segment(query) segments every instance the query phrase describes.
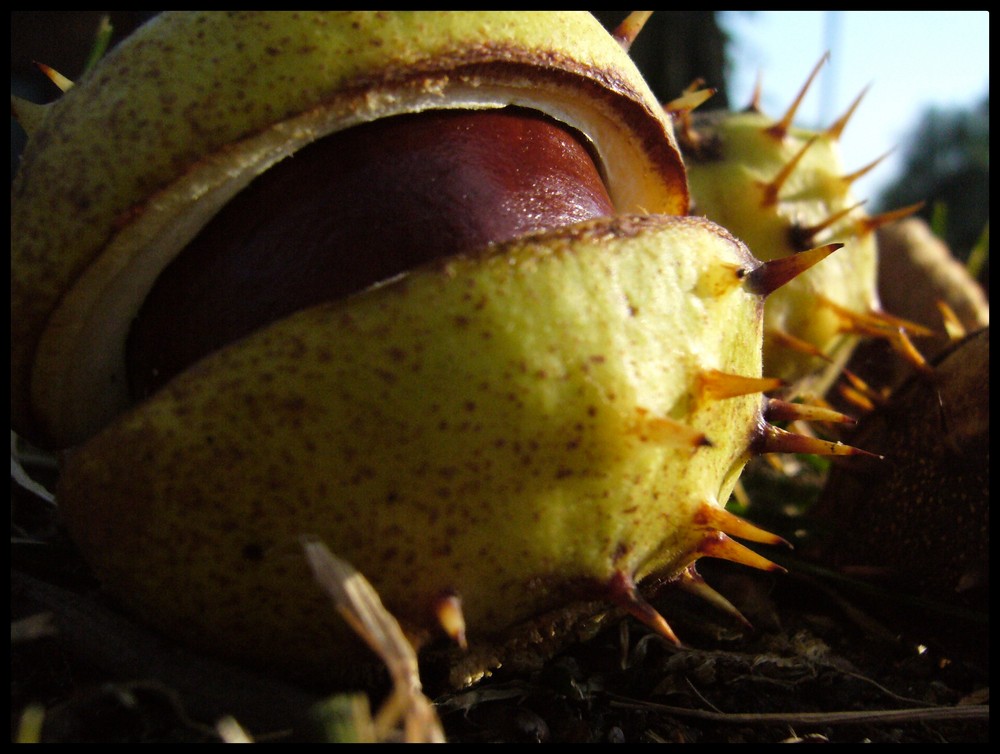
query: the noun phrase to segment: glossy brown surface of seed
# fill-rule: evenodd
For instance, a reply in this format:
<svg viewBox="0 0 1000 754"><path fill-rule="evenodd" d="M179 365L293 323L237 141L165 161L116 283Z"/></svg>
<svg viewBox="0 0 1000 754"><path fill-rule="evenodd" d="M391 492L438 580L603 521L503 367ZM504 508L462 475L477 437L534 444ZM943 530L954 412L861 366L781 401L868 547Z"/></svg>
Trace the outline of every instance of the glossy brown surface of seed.
<svg viewBox="0 0 1000 754"><path fill-rule="evenodd" d="M615 213L594 159L576 134L542 115L512 108L486 111L437 111L386 119L345 131L310 145L261 176L222 210L162 274L134 323L128 347L133 396L141 398L201 357L292 312L325 301L340 299L431 259L468 251L524 233Z"/></svg>

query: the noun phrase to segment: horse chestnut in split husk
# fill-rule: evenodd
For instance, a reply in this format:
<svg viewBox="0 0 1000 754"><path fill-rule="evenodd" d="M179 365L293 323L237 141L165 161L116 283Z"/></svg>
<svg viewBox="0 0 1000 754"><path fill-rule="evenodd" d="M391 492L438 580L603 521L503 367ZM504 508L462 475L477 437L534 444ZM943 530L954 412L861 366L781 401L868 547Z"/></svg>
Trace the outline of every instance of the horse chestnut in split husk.
<svg viewBox="0 0 1000 754"><path fill-rule="evenodd" d="M853 452L844 446L786 434L767 423L770 410L795 411L760 394L779 384L761 373L764 296L837 248L833 243L761 264L730 231L690 215L685 169L670 121L619 43L587 13L483 12L174 13L159 15L113 51L54 104L24 118L31 138L12 191L12 424L19 433L49 448L70 448L57 495L68 528L107 589L147 622L203 650L327 685L343 683L359 671L358 642L309 572L301 541L317 539L368 577L417 648L442 638L460 603L471 653L487 666L502 660L505 641L582 604L623 607L668 637L676 637L640 591L670 582L710 595L692 567L703 554L771 568L725 533L775 544L779 539L725 512L724 505L748 457L770 451Z"/></svg>
<svg viewBox="0 0 1000 754"><path fill-rule="evenodd" d="M842 163L838 140L862 98L858 97L845 114L823 130L804 129L793 124L796 112L827 57L822 58L787 111L777 118L764 113L760 105L758 89L751 104L740 112L694 113L683 118L680 142L687 164L694 213L706 216L733 232L761 259L766 261L806 251L820 243L841 242L845 247L823 265L805 272L770 298L765 313L764 372L787 382L786 395L823 395L839 375L862 336L889 337L902 324L882 312L878 292L876 229L919 208L915 206L868 217L852 190L852 184L881 161L849 172Z"/></svg>

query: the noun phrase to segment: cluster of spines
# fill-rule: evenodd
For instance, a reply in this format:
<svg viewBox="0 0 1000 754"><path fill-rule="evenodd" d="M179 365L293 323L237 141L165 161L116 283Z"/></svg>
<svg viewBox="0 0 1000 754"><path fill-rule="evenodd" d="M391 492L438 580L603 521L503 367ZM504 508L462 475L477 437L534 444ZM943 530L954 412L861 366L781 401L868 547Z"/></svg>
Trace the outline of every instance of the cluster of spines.
<svg viewBox="0 0 1000 754"><path fill-rule="evenodd" d="M816 295L816 305L832 311L840 320L842 334L886 340L905 359L918 370L927 371L927 363L911 340L911 336L926 336L931 334L926 328L876 309L865 312L852 311L821 295ZM804 156L821 136L838 141L868 90L867 86L854 100L845 112L824 131L810 138L770 180L761 184L763 206L772 206L780 200L781 190ZM703 88L703 82L697 80L681 96L664 106L679 128L682 142L697 153L701 146L701 137L692 124L690 113L713 94L714 90ZM807 226L792 224L788 229L790 245L798 255L812 253L814 246L821 236L866 204L862 201L832 213L825 219ZM828 52L818 62L784 114L762 131L779 142L787 136L800 106L813 82L829 57ZM922 202L871 216L862 214L856 218L846 234L860 240L883 226L913 214L922 208ZM870 410L881 397L855 375L845 371L844 380L837 389L848 401L862 409ZM767 328L765 335L770 341L805 355L829 361L829 357L819 348L782 330ZM840 177L845 189L872 170L887 157L888 153L859 169ZM762 113L759 79L746 112Z"/></svg>
<svg viewBox="0 0 1000 754"><path fill-rule="evenodd" d="M838 118L824 131L816 134L801 147L771 179L761 184L763 206L772 206L780 200L781 190L799 163L813 145L822 137L838 141L867 92L867 86L855 99L842 116ZM697 154L702 137L694 127L690 115L693 110L709 98L715 90L703 88L703 81L696 81L678 98L664 105L665 110L671 114L680 132L681 141ZM789 229L791 246L799 251L812 248L823 233L861 207L865 202L861 202L837 211L824 220L809 226L794 226ZM761 131L779 142L785 139L791 128L799 108L814 80L829 57L829 52L821 58L784 114ZM870 216L862 216L856 219L849 235L861 238L890 223L915 213L922 207L922 202L910 206ZM872 170L887 157L887 153L855 171L839 177L845 189ZM746 112L763 113L760 103L760 83L758 82ZM872 312L873 317L880 313Z"/></svg>

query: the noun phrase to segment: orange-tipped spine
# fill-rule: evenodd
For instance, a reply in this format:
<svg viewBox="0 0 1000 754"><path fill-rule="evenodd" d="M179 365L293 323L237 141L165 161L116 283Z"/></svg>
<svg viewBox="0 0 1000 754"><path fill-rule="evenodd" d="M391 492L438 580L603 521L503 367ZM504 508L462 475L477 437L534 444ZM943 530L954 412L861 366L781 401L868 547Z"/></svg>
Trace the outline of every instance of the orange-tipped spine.
<svg viewBox="0 0 1000 754"><path fill-rule="evenodd" d="M727 511L722 507L705 501L699 508L695 515L694 520L695 525L703 528L716 530L729 535L764 544L791 546L788 542L781 537L765 530Z"/></svg>
<svg viewBox="0 0 1000 754"><path fill-rule="evenodd" d="M784 138L792 124L798 109L812 84L821 69L830 58L830 53L826 52L814 67L808 78L791 104L782 118L777 122L766 129L766 133L780 140Z"/></svg>
<svg viewBox="0 0 1000 754"><path fill-rule="evenodd" d="M814 421L845 424L855 424L856 420L852 417L827 407L788 402L778 399L770 398L765 401L764 416L769 422L782 421Z"/></svg>
<svg viewBox="0 0 1000 754"><path fill-rule="evenodd" d="M615 605L625 610L651 629L677 646L681 646L681 642L665 619L646 601L638 591L632 577L623 571L618 570L612 577L607 585L607 597Z"/></svg>
<svg viewBox="0 0 1000 754"><path fill-rule="evenodd" d="M867 201L861 201L854 205L833 213L821 222L808 226L793 225L790 227L791 241L793 248L806 250L814 246L813 240L821 233L835 224L855 210L863 206Z"/></svg>
<svg viewBox="0 0 1000 754"><path fill-rule="evenodd" d="M777 204L780 190L791 175L808 150L815 144L819 137L814 135L803 146L781 169L776 176L768 182L760 184L764 195L761 203L761 207L771 207Z"/></svg>
<svg viewBox="0 0 1000 754"><path fill-rule="evenodd" d="M786 431L765 422L761 432L754 444L751 451L758 454L781 453L809 454L827 456L865 456L882 460L882 456L836 441L830 441Z"/></svg>
<svg viewBox="0 0 1000 754"><path fill-rule="evenodd" d="M698 547L699 555L727 560L760 570L775 572L785 572L785 568L771 561L732 539L722 532L718 532L713 535L705 538Z"/></svg>
<svg viewBox="0 0 1000 754"><path fill-rule="evenodd" d="M456 594L450 592L441 595L436 599L433 607L434 613L446 635L458 644L460 648L467 649L466 623L462 610L460 597Z"/></svg>
<svg viewBox="0 0 1000 754"><path fill-rule="evenodd" d="M45 64L36 61L35 64L47 78L55 84L61 91L65 93L74 86L74 82L53 68Z"/></svg>
<svg viewBox="0 0 1000 754"><path fill-rule="evenodd" d="M767 296L845 245L841 243L832 243L820 247L766 262L749 272L745 272L743 277L747 289L761 296Z"/></svg>
<svg viewBox="0 0 1000 754"><path fill-rule="evenodd" d="M700 447L709 447L713 444L703 433L688 425L666 416L653 415L649 411L639 408L637 412L637 419L634 425L629 429L629 433L638 437L639 441L659 443L673 447L686 448L694 450Z"/></svg>
<svg viewBox="0 0 1000 754"><path fill-rule="evenodd" d="M785 382L777 378L751 377L727 373L717 370L709 370L699 373L696 379L696 391L701 398L715 400L736 397L756 393L762 393L778 389L784 386Z"/></svg>
<svg viewBox="0 0 1000 754"><path fill-rule="evenodd" d="M860 218L857 222L857 226L856 233L860 238L876 230L881 227L905 218L919 212L924 206L925 202L919 202L914 204L894 210L888 211L872 216Z"/></svg>
<svg viewBox="0 0 1000 754"><path fill-rule="evenodd" d="M696 570L692 563L681 572L677 579L673 582L677 587L705 601L736 619L748 629L752 628L751 624L735 606L726 598L707 584Z"/></svg>
<svg viewBox="0 0 1000 754"><path fill-rule="evenodd" d="M872 85L868 84L858 95L845 113L826 129L826 134L830 139L839 140L849 121L853 116L858 107Z"/></svg>

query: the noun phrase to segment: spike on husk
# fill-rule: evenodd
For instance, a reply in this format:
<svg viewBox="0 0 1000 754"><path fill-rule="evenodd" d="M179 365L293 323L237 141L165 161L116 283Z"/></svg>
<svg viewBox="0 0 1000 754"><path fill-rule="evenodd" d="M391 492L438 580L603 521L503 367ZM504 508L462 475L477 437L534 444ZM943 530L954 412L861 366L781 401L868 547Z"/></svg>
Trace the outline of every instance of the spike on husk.
<svg viewBox="0 0 1000 754"><path fill-rule="evenodd" d="M847 125L870 88L871 83L862 90L852 103L844 114L828 127L825 133L830 139L839 140Z"/></svg>
<svg viewBox="0 0 1000 754"><path fill-rule="evenodd" d="M763 111L762 105L763 87L763 78L762 73L758 71L755 81L750 100L744 109L744 112L761 114Z"/></svg>
<svg viewBox="0 0 1000 754"><path fill-rule="evenodd" d="M813 82L821 69L830 60L830 53L826 52L814 67L808 78L791 104L781 119L766 129L766 133L780 140L786 136L798 110Z"/></svg>
<svg viewBox="0 0 1000 754"><path fill-rule="evenodd" d="M891 149L871 162L856 171L841 176L839 180L844 184L845 190L852 184L873 170L893 153L896 149Z"/></svg>
<svg viewBox="0 0 1000 754"><path fill-rule="evenodd" d="M894 315L882 310L873 310L868 314L874 322L882 323L887 327L894 330L901 329L914 336L923 337L931 337L937 334L933 330L920 324L908 319Z"/></svg>
<svg viewBox="0 0 1000 754"><path fill-rule="evenodd" d="M920 371L929 371L926 359L914 344L906 327L900 325L890 326L885 323L873 322L871 318L852 316L844 316L845 323L842 327L842 331L885 341L900 355L909 363ZM855 313L839 313L850 315Z"/></svg>
<svg viewBox="0 0 1000 754"><path fill-rule="evenodd" d="M783 347L804 355L822 359L828 362L831 361L830 357L814 344L794 336L789 333L779 329L773 328L769 328L765 330L765 337L772 342L777 344Z"/></svg>
<svg viewBox="0 0 1000 754"><path fill-rule="evenodd" d="M705 502L699 508L694 520L695 525L708 529L714 529L729 535L765 544L791 546L788 542L781 537L765 530L729 512L721 506Z"/></svg>
<svg viewBox="0 0 1000 754"><path fill-rule="evenodd" d="M765 297L777 290L845 245L841 243L831 243L817 248L773 260L765 263L744 275L744 280L748 290Z"/></svg>
<svg viewBox="0 0 1000 754"><path fill-rule="evenodd" d="M968 333L966 328L952 307L944 300L939 299L934 302L942 317L942 320L946 333L951 341L958 341L965 337Z"/></svg>
<svg viewBox="0 0 1000 754"><path fill-rule="evenodd" d="M659 416L640 408L637 412L636 422L630 427L629 432L638 437L639 441L659 443L672 447L687 448L693 451L700 447L707 447L712 445L711 441L703 433L688 425L666 416Z"/></svg>
<svg viewBox="0 0 1000 754"><path fill-rule="evenodd" d="M865 456L882 459L882 457L864 450L836 441L830 441L786 431L765 422L757 440L753 445L753 452L759 454L782 453L807 454L826 456Z"/></svg>
<svg viewBox="0 0 1000 754"><path fill-rule="evenodd" d="M74 86L74 82L53 68L45 64L36 61L35 64L47 78L64 93L68 91Z"/></svg>
<svg viewBox="0 0 1000 754"><path fill-rule="evenodd" d="M680 116L691 112L703 104L719 91L715 88L698 88L694 90L687 90L680 96L663 105L663 109L670 114L674 116Z"/></svg>
<svg viewBox="0 0 1000 754"><path fill-rule="evenodd" d="M843 369L842 377L849 383L846 387L851 391L862 397L873 406L882 404L885 399L885 395L879 392L858 375L849 369Z"/></svg>
<svg viewBox="0 0 1000 754"><path fill-rule="evenodd" d="M763 393L781 388L785 383L781 380L776 378L759 378L725 373L719 370L708 370L699 373L696 379L696 391L702 399L714 400L734 397L756 393Z"/></svg>
<svg viewBox="0 0 1000 754"><path fill-rule="evenodd" d="M631 46L641 31L652 14L652 11L633 11L616 27L612 34L626 52L630 50Z"/></svg>
<svg viewBox="0 0 1000 754"><path fill-rule="evenodd" d="M809 150L818 140L818 136L814 136L805 143L802 147L781 169L770 181L761 183L764 195L761 205L766 208L777 204L779 192Z"/></svg>
<svg viewBox="0 0 1000 754"><path fill-rule="evenodd" d="M705 538L698 547L699 556L704 556L722 559L741 564L759 570L775 572L784 572L786 569L762 556L745 546L732 539L722 532L718 532L713 535Z"/></svg>
<svg viewBox="0 0 1000 754"><path fill-rule="evenodd" d="M735 606L726 598L706 583L695 568L693 563L683 570L673 583L679 588L712 605L723 612L733 617L747 628L752 628L751 624Z"/></svg>
<svg viewBox="0 0 1000 754"><path fill-rule="evenodd" d="M789 402L774 398L770 398L765 401L764 416L768 422L783 421L798 421L798 420L845 424L855 424L856 420L852 417L824 406L820 406Z"/></svg>
<svg viewBox="0 0 1000 754"><path fill-rule="evenodd" d="M462 610L460 597L453 593L447 593L438 597L434 602L433 609L439 623L447 636L453 640L460 648L467 649L466 623Z"/></svg>
<svg viewBox="0 0 1000 754"><path fill-rule="evenodd" d="M892 315L878 309L874 309L864 312L853 311L842 306L822 295L816 295L817 304L830 309L842 320L841 328L844 332L848 332L869 337L876 337L890 340L897 337L897 333L901 330L918 337L929 337L934 335L933 331L926 327L910 320Z"/></svg>
<svg viewBox="0 0 1000 754"><path fill-rule="evenodd" d="M873 411L876 407L876 403L867 395L863 392L849 385L842 383L838 383L836 389L842 398L855 407L864 412L868 412Z"/></svg>
<svg viewBox="0 0 1000 754"><path fill-rule="evenodd" d="M681 642L667 621L646 600L639 592L632 577L623 571L616 571L607 585L607 597L612 603L626 611L645 625L677 646L681 646Z"/></svg>
<svg viewBox="0 0 1000 754"><path fill-rule="evenodd" d="M909 363L919 371L930 375L933 371L926 359L916 347L907 333L904 328L899 328L893 332L893 336L888 339L894 350L898 353Z"/></svg>
<svg viewBox="0 0 1000 754"><path fill-rule="evenodd" d="M901 220L918 212L925 206L925 202L919 202L914 204L894 210L887 211L870 217L865 217L858 220L856 224L856 232L860 237L871 233L879 228L894 222Z"/></svg>
<svg viewBox="0 0 1000 754"><path fill-rule="evenodd" d="M693 126L691 114L694 110L715 94L717 90L713 88L705 88L703 79L699 78L692 82L683 92L680 96L665 104L663 108L673 119L675 128L679 130L681 139L697 149L700 144L699 136Z"/></svg>
<svg viewBox="0 0 1000 754"><path fill-rule="evenodd" d="M831 227L851 213L865 205L868 201L861 201L853 205L832 213L820 222L807 226L791 225L791 231L793 236L792 243L794 247L806 250L815 246L814 241L819 234Z"/></svg>

